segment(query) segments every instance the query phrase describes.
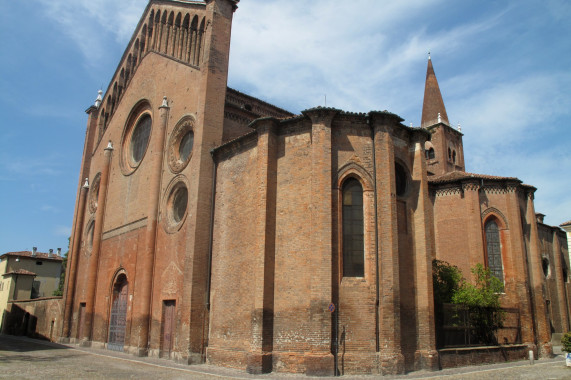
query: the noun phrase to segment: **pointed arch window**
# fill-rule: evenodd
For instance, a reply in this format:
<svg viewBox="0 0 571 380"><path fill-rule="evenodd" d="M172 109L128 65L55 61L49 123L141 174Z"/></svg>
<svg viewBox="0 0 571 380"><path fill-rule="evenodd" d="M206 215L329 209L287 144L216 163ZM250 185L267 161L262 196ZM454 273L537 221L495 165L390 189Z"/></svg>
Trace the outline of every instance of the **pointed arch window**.
<svg viewBox="0 0 571 380"><path fill-rule="evenodd" d="M354 178L350 178L342 185L342 219L343 277L364 277L364 228L363 205L363 189L359 181Z"/></svg>
<svg viewBox="0 0 571 380"><path fill-rule="evenodd" d="M486 244L487 252L487 263L491 274L503 282L504 281L503 274L503 269L501 249L500 233L498 225L495 220L489 220L485 225Z"/></svg>

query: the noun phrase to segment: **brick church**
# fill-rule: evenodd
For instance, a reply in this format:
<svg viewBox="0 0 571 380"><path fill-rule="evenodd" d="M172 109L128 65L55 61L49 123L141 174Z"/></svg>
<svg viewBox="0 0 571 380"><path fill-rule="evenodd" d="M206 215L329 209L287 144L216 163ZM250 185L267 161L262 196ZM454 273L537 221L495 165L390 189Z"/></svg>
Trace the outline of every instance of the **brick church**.
<svg viewBox="0 0 571 380"><path fill-rule="evenodd" d="M367 373L388 374L443 367L444 351L437 349L432 279L432 260L437 258L458 266L466 276L474 265L481 262L506 284L501 306L518 310L519 338L513 342L542 356L550 356L552 334L569 331L569 260L564 232L544 224L534 209L534 187L522 183L519 179L466 173L461 131L450 126L431 60L428 64L421 127L404 126L400 117L389 112L351 113L332 108L310 108L297 115L227 87L231 27L238 0L150 0L105 93L89 109L66 281L63 339L85 345L167 358L190 364L203 363L239 368L253 372L297 372L315 375Z"/></svg>

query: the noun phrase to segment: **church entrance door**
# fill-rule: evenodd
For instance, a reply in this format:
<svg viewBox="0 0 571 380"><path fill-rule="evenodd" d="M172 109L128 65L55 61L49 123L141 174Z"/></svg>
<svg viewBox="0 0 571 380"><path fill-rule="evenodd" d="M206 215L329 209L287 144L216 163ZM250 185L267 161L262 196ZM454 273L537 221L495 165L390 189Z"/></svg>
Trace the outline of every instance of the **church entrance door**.
<svg viewBox="0 0 571 380"><path fill-rule="evenodd" d="M126 322L127 303L128 297L128 283L125 275L121 274L117 279L113 289L112 304L109 327L108 349L116 351L123 351L124 344L125 340Z"/></svg>
<svg viewBox="0 0 571 380"><path fill-rule="evenodd" d="M173 343L174 322L175 318L175 300L169 300L164 302L163 307L163 319L161 339L161 347L160 356L162 357L169 358L172 349Z"/></svg>

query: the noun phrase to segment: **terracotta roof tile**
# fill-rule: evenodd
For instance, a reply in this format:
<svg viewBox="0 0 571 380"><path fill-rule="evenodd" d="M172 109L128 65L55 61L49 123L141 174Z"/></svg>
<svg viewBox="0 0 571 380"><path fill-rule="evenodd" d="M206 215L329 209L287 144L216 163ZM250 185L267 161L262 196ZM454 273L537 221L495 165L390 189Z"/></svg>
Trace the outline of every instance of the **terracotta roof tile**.
<svg viewBox="0 0 571 380"><path fill-rule="evenodd" d="M571 226L571 220L566 222L565 222L559 225L562 226Z"/></svg>
<svg viewBox="0 0 571 380"><path fill-rule="evenodd" d="M10 256L29 257L35 259L49 260L62 261L63 259L62 257L55 254L50 255L49 253L38 252L37 251L35 257L31 251L19 251L15 252L8 252L0 256L1 257Z"/></svg>
<svg viewBox="0 0 571 380"><path fill-rule="evenodd" d="M429 183L434 184L450 183L466 179L477 179L503 181L516 181L520 183L522 182L518 178L514 177L507 177L487 175L473 173L469 173L461 171L455 171L440 175L430 176L428 178Z"/></svg>
<svg viewBox="0 0 571 380"><path fill-rule="evenodd" d="M3 276L14 274L19 275L23 275L36 276L37 274L33 272L23 269L18 269L14 271L13 271L3 274Z"/></svg>

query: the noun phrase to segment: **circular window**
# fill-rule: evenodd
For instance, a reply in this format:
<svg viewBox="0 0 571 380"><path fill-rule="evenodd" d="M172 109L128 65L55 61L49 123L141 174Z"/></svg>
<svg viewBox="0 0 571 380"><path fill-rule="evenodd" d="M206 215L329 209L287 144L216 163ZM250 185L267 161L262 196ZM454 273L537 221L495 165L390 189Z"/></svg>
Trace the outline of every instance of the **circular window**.
<svg viewBox="0 0 571 380"><path fill-rule="evenodd" d="M188 131L183 137L180 144L179 149L179 156L181 161L186 162L190 156L190 155L192 151L194 136L192 131Z"/></svg>
<svg viewBox="0 0 571 380"><path fill-rule="evenodd" d="M194 120L192 116L187 116L180 121L175 127L169 139L168 158L168 162L171 170L176 173L180 172L186 167L192 156L194 140Z"/></svg>
<svg viewBox="0 0 571 380"><path fill-rule="evenodd" d="M121 170L124 175L130 175L138 168L144 157L148 148L151 137L152 127L153 121L150 104L146 101L142 101L134 107L127 120L121 141L121 158L120 162Z"/></svg>
<svg viewBox="0 0 571 380"><path fill-rule="evenodd" d="M182 175L178 175L173 180L166 190L166 196L164 199L162 208L166 209L166 218L164 218L163 222L166 232L173 233L180 229L186 219L188 207L188 196L189 196L187 184L185 179Z"/></svg>
<svg viewBox="0 0 571 380"><path fill-rule="evenodd" d="M147 147L150 135L151 130L152 120L149 114L143 114L138 120L131 137L130 150L132 163L134 167L139 164L143 157Z"/></svg>
<svg viewBox="0 0 571 380"><path fill-rule="evenodd" d="M395 163L395 174L396 190L396 194L397 196L401 196L405 195L406 191L407 191L408 175L406 170L401 164L397 163Z"/></svg>
<svg viewBox="0 0 571 380"><path fill-rule="evenodd" d="M97 173L91 184L89 191L89 210L91 213L95 213L97 206L99 192L101 173Z"/></svg>
<svg viewBox="0 0 571 380"><path fill-rule="evenodd" d="M188 191L186 187L181 187L174 193L174 197L172 207L172 213L173 219L177 224L183 219L186 212L188 197Z"/></svg>

